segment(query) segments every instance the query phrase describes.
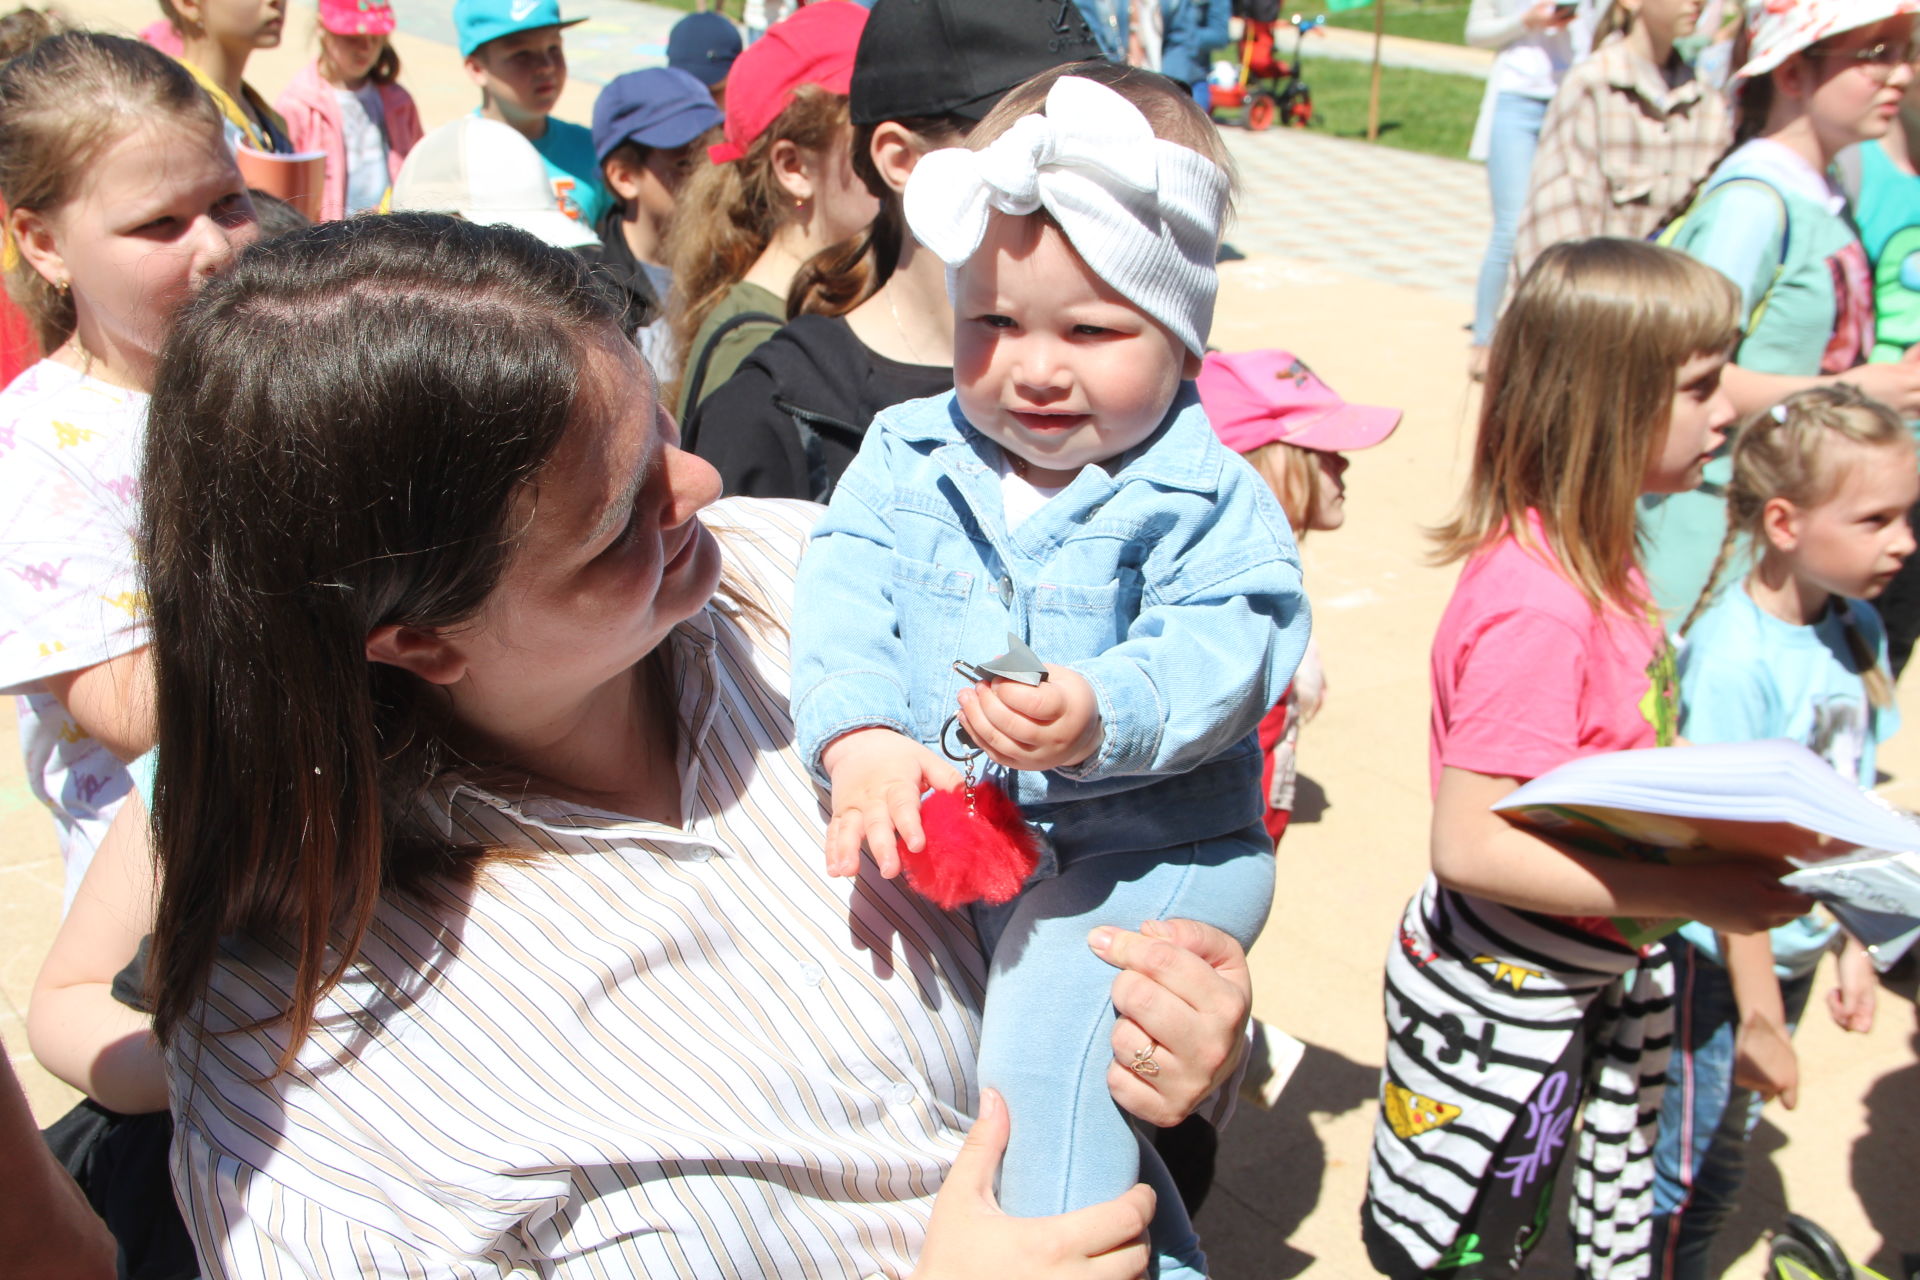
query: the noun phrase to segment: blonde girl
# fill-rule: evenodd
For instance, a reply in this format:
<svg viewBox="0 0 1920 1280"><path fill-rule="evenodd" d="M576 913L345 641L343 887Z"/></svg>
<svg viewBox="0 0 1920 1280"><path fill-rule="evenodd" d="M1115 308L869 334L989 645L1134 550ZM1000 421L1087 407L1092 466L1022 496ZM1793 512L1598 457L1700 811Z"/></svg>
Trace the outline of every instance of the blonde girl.
<svg viewBox="0 0 1920 1280"><path fill-rule="evenodd" d="M1628 945L1611 917L1688 917L1732 933L1764 929L1801 913L1807 900L1737 861L1682 868L1630 863L1579 852L1507 825L1490 807L1526 780L1581 755L1670 743L1675 724L1672 657L1651 609L1636 550L1635 499L1690 488L1733 414L1719 381L1737 331L1737 298L1724 278L1680 255L1635 240L1589 239L1548 248L1521 284L1493 345L1469 488L1455 517L1435 533L1440 561L1466 561L1432 647L1432 873L1408 906L1386 964L1387 1055L1362 1228L1373 1265L1387 1275L1512 1276L1542 1235L1559 1164L1576 1144L1574 1255L1582 1276L1646 1276L1653 1126L1671 1011L1665 950Z"/></svg>
<svg viewBox="0 0 1920 1280"><path fill-rule="evenodd" d="M1916 0L1778 0L1753 7L1734 54L1737 119L1734 144L1664 240L1725 274L1740 289L1742 334L1726 379L1727 393L1741 415L1757 413L1797 390L1843 377L1907 417L1920 417L1920 351L1896 363L1861 367L1874 344L1873 274L1828 169L1842 149L1885 134L1913 74L1910 59ZM1721 488L1729 479L1725 458L1715 460L1697 492L1649 497L1642 516L1648 544L1647 568L1656 600L1668 617L1677 617L1697 600L1727 523Z"/></svg>
<svg viewBox="0 0 1920 1280"><path fill-rule="evenodd" d="M0 68L0 197L7 207L7 291L31 320L43 358L0 393L0 688L19 696L28 776L58 824L70 895L130 783L123 765L154 742L144 614L131 553L137 461L154 364L169 319L181 301L254 236L254 214L212 104L178 63L133 40L70 32L44 41Z"/></svg>
<svg viewBox="0 0 1920 1280"><path fill-rule="evenodd" d="M398 82L400 61L388 38L397 21L387 0L319 0L318 21L319 56L300 71L275 103L297 151L321 151L327 156L320 215L323 221L384 207L403 160L422 135L422 126L412 97Z"/></svg>
<svg viewBox="0 0 1920 1280"><path fill-rule="evenodd" d="M879 203L853 173L847 93L866 10L846 0L821 0L777 24L739 58L730 77L725 139L690 176L681 192L666 251L675 284L669 315L680 377L672 400L683 423L701 400L730 377L742 360L786 322L788 293L798 269L814 254L857 233L873 219Z"/></svg>
<svg viewBox="0 0 1920 1280"><path fill-rule="evenodd" d="M1348 452L1377 446L1398 427L1399 410L1348 404L1289 351L1269 350L1236 354L1210 353L1195 383L1215 432L1227 446L1243 456L1261 476L1285 511L1297 542L1313 531L1329 532L1344 526ZM1259 735L1263 756L1264 826L1277 844L1290 820L1297 774L1296 753L1300 724L1317 714L1326 688L1316 645L1310 642L1292 684L1260 723Z"/></svg>
<svg viewBox="0 0 1920 1280"><path fill-rule="evenodd" d="M1787 738L1803 743L1864 788L1874 785L1877 745L1899 726L1886 662L1886 635L1872 604L1916 546L1907 515L1920 494L1913 439L1898 415L1845 383L1798 393L1744 427L1732 449L1727 528L1713 576L1752 555L1754 566L1733 589L1704 595L1685 624L1679 663L1684 735L1699 742ZM1764 1101L1779 1095L1789 1108L1797 1101L1797 1065L1788 1037L1804 1012L1819 959L1838 942L1839 927L1824 915L1808 914L1761 935L1726 937L1701 924L1687 924L1670 943L1675 965L1677 1024L1656 1155L1655 1221L1660 1274L1680 1280L1706 1280L1714 1235L1734 1206L1744 1171L1744 1148ZM1856 1032L1870 1030L1877 982L1864 948L1849 936L1841 946L1837 988L1828 999L1836 1024Z"/></svg>
<svg viewBox="0 0 1920 1280"><path fill-rule="evenodd" d="M1569 70L1546 113L1533 163L1526 205L1516 236L1510 280L1517 281L1547 244L1598 235L1645 238L1679 199L1691 192L1725 150L1732 127L1724 96L1699 80L1674 43L1694 31L1702 0L1615 0L1596 40L1596 52Z"/></svg>
<svg viewBox="0 0 1920 1280"><path fill-rule="evenodd" d="M243 78L253 51L278 47L283 33L286 0L160 0L160 8L181 42L180 61L212 99L223 117L229 143L263 152L290 153L294 150L285 122L260 93Z"/></svg>

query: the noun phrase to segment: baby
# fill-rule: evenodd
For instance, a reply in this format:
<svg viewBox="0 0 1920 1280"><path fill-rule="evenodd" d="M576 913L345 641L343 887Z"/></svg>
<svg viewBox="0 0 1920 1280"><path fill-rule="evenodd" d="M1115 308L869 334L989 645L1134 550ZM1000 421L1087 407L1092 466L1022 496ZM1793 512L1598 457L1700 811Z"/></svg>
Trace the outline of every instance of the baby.
<svg viewBox="0 0 1920 1280"><path fill-rule="evenodd" d="M990 964L979 1061L981 1083L1004 1094L1013 1120L999 1199L1016 1216L1057 1214L1116 1197L1144 1175L1159 1196L1151 1237L1161 1278L1205 1275L1205 1262L1176 1191L1108 1092L1115 1061L1149 1079L1163 1069L1149 1028L1115 1029L1108 968L1086 946L1090 929L1180 915L1216 924L1251 946L1273 893L1272 844L1263 830L1257 721L1284 691L1308 639L1308 615L1287 517L1258 476L1214 437L1194 390L1218 286L1214 263L1231 184L1217 132L1189 98L1163 78L1100 62L1049 70L1015 90L975 128L967 148L932 152L917 164L904 199L914 236L948 265L956 314L955 391L893 407L876 418L815 533L798 580L793 704L799 747L833 792L828 869L853 875L863 840L884 876L897 872L899 845L921 849L920 797L959 778L939 752L950 715L981 749L1045 847L1039 871L1011 903L974 912ZM1000 654L1011 632L1047 663L1044 682L967 681L952 666Z"/></svg>

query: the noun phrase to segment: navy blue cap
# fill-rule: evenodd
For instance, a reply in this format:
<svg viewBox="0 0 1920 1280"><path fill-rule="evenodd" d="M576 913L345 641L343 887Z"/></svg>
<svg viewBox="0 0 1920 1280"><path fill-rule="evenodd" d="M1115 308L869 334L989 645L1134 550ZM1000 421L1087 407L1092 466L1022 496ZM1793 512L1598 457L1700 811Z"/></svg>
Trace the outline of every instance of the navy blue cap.
<svg viewBox="0 0 1920 1280"><path fill-rule="evenodd" d="M743 47L741 37L732 23L721 14L710 12L691 13L676 23L671 30L667 46L668 67L692 74L708 87L726 80Z"/></svg>
<svg viewBox="0 0 1920 1280"><path fill-rule="evenodd" d="M671 68L654 68L622 74L606 85L596 100L592 117L592 134L597 160L603 162L616 147L629 140L650 148L670 148L688 144L724 119L706 86L687 72Z"/></svg>

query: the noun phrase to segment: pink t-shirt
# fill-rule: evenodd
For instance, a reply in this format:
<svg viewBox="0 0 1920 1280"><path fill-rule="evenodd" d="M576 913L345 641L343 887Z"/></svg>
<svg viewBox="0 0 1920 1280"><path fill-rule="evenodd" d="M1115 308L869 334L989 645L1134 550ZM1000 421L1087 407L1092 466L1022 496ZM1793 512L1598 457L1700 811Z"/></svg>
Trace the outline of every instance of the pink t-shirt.
<svg viewBox="0 0 1920 1280"><path fill-rule="evenodd" d="M1509 535L1468 560L1440 623L1431 652L1432 710L1430 741L1430 781L1436 792L1443 765L1487 775L1531 779L1571 759L1602 752L1655 746L1671 740L1677 712L1672 651L1656 621L1608 609L1596 613L1580 590L1563 576L1530 514L1537 547L1524 546ZM1646 589L1636 570L1634 585Z"/></svg>

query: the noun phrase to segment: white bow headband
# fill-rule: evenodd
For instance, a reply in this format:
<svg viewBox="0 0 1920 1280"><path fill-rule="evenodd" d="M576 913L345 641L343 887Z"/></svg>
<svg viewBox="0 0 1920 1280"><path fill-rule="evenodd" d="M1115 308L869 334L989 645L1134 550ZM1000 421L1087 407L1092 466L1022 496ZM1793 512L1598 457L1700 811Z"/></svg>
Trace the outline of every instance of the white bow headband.
<svg viewBox="0 0 1920 1280"><path fill-rule="evenodd" d="M1081 76L1056 79L1046 98L1046 114L1025 116L982 151L952 148L929 152L915 167L905 190L904 210L914 237L952 269L967 261L980 247L991 211L1023 216L1045 207L1094 273L1142 310L1162 323L1195 354L1203 354L1217 292L1216 255L1229 184L1223 169L1195 150L1156 137L1142 112L1114 90Z"/></svg>

